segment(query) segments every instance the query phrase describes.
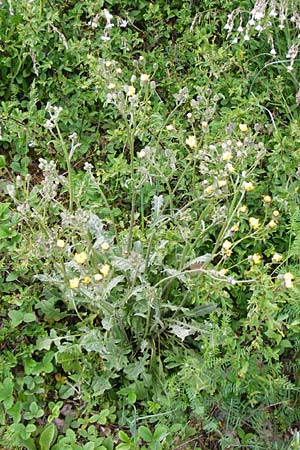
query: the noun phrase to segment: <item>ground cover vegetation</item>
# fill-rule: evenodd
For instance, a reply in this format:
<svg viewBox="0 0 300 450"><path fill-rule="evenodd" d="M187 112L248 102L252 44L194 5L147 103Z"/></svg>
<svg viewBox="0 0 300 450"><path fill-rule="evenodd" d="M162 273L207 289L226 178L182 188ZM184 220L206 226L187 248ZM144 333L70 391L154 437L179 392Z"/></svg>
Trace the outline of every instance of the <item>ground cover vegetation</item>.
<svg viewBox="0 0 300 450"><path fill-rule="evenodd" d="M183 0L135 0L1 0L0 5L0 231L1 291L0 330L0 447L4 449L52 450L225 449L299 449L300 303L300 226L299 185L300 167L299 76L300 12L297 0Z"/></svg>

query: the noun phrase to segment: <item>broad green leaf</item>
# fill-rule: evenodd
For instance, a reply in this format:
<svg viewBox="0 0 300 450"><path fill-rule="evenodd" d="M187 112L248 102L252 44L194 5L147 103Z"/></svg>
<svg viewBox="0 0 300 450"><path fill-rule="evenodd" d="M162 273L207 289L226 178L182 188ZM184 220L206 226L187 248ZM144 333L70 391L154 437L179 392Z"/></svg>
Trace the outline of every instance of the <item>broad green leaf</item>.
<svg viewBox="0 0 300 450"><path fill-rule="evenodd" d="M127 443L120 443L122 444L118 444L116 448L116 450L131 450L132 448L130 442L129 444Z"/></svg>
<svg viewBox="0 0 300 450"><path fill-rule="evenodd" d="M95 444L93 442L89 442L85 444L82 448L82 450L94 450L95 448Z"/></svg>
<svg viewBox="0 0 300 450"><path fill-rule="evenodd" d="M124 431L120 430L118 434L119 434L119 439L124 442L126 443L130 443L130 439L126 433Z"/></svg>
<svg viewBox="0 0 300 450"><path fill-rule="evenodd" d="M152 433L148 428L144 426L140 426L138 430L138 433L141 438L146 442L151 442L152 438Z"/></svg>
<svg viewBox="0 0 300 450"><path fill-rule="evenodd" d="M45 427L40 436L39 442L40 448L40 450L48 450L52 447L51 446L55 440L57 435L57 430L56 426L52 423Z"/></svg>
<svg viewBox="0 0 300 450"><path fill-rule="evenodd" d="M36 319L36 317L34 313L25 313L24 316L23 320L25 323L29 323L35 321Z"/></svg>
<svg viewBox="0 0 300 450"><path fill-rule="evenodd" d="M11 320L11 326L14 328L16 328L19 324L23 322L23 318L24 314L22 311L18 310L12 310L11 312L10 310L8 314Z"/></svg>

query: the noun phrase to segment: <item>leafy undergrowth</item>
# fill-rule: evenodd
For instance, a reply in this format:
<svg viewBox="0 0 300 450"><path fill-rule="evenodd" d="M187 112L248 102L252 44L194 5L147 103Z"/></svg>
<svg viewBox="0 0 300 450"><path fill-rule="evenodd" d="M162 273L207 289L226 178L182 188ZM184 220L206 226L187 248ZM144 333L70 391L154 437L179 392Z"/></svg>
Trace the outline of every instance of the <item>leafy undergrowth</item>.
<svg viewBox="0 0 300 450"><path fill-rule="evenodd" d="M299 418L300 333L299 275L300 231L299 186L300 155L298 61L300 14L292 1L168 1L45 1L5 0L0 3L1 99L0 122L0 256L1 266L0 359L0 447L4 449L52 450L269 449L300 449Z"/></svg>

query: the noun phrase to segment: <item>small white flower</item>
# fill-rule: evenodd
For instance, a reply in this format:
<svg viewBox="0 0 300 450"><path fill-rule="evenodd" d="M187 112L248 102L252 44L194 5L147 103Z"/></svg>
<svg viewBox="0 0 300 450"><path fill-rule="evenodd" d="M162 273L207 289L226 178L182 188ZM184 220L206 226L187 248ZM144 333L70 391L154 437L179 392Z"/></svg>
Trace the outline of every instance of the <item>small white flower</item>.
<svg viewBox="0 0 300 450"><path fill-rule="evenodd" d="M142 82L148 82L150 78L150 75L148 74L141 74L140 79Z"/></svg>
<svg viewBox="0 0 300 450"><path fill-rule="evenodd" d="M190 137L186 138L186 144L191 148L195 148L197 147L197 143L196 138L195 136L188 136Z"/></svg>
<svg viewBox="0 0 300 450"><path fill-rule="evenodd" d="M141 150L141 151L137 153L138 158L140 159L144 159L146 155L146 151L145 150Z"/></svg>
<svg viewBox="0 0 300 450"><path fill-rule="evenodd" d="M171 124L170 124L166 126L166 128L169 132L170 131L174 130L174 126Z"/></svg>

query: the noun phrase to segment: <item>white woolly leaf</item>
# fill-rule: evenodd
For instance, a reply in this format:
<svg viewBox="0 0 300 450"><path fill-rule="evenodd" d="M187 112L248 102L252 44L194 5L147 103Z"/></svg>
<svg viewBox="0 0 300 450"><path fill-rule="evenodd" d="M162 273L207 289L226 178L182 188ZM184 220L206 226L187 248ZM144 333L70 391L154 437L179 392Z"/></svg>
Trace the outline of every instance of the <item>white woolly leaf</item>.
<svg viewBox="0 0 300 450"><path fill-rule="evenodd" d="M105 296L109 295L113 288L115 287L124 280L124 276L122 275L112 278L109 282L108 282L103 291L103 293Z"/></svg>
<svg viewBox="0 0 300 450"><path fill-rule="evenodd" d="M175 325L177 324L170 326L170 331L178 337L183 341L185 340L185 338L195 333L195 330L194 330L187 326L185 326Z"/></svg>

